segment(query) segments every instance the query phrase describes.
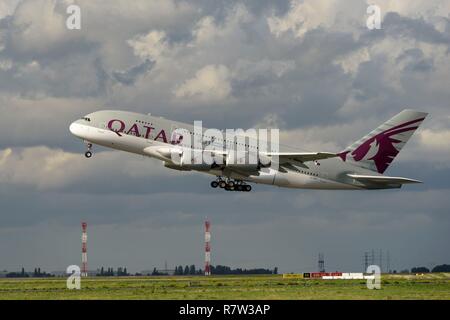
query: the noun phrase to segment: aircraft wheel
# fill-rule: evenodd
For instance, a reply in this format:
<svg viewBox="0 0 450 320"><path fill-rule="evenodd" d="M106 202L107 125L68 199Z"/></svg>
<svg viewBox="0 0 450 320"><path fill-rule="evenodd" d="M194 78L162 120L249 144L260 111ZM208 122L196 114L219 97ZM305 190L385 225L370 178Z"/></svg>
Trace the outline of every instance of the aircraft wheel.
<svg viewBox="0 0 450 320"><path fill-rule="evenodd" d="M211 183L211 187L213 188L217 188L219 185L220 184L216 181L212 181Z"/></svg>
<svg viewBox="0 0 450 320"><path fill-rule="evenodd" d="M235 182L233 181L228 181L227 185L231 188L234 188L235 186Z"/></svg>
<svg viewBox="0 0 450 320"><path fill-rule="evenodd" d="M91 151L87 151L85 154L86 159L87 158L91 158L92 156L92 152Z"/></svg>
<svg viewBox="0 0 450 320"><path fill-rule="evenodd" d="M224 189L227 185L225 181L220 181L219 183L219 187L223 189L223 187Z"/></svg>
<svg viewBox="0 0 450 320"><path fill-rule="evenodd" d="M246 185L244 188L245 192L250 192L252 189L253 188L249 185Z"/></svg>
<svg viewBox="0 0 450 320"><path fill-rule="evenodd" d="M235 191L241 191L239 192L243 191L243 186L241 185L236 185L235 187Z"/></svg>

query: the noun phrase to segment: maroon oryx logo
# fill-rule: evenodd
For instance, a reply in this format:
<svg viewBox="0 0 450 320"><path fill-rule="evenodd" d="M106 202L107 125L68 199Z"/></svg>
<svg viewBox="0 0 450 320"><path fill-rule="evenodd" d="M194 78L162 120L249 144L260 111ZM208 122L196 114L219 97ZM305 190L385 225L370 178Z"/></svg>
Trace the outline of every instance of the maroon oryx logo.
<svg viewBox="0 0 450 320"><path fill-rule="evenodd" d="M366 161L373 160L379 173L384 173L399 152L399 151L394 145L405 141L394 138L394 136L402 133L416 130L419 125L415 125L425 119L421 118L398 125L377 134L364 142L352 151L344 151L339 154L343 161L346 161L348 155L350 152L354 161L358 162L362 160ZM378 149L373 157L366 159L365 158L371 149L377 147Z"/></svg>

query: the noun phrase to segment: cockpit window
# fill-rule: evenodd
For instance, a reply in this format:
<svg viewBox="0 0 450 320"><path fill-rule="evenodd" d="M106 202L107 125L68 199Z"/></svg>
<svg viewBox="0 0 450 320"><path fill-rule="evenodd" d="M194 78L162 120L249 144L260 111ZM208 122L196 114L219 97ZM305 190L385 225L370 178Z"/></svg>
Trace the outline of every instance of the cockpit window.
<svg viewBox="0 0 450 320"><path fill-rule="evenodd" d="M89 122L91 121L91 119L87 117L83 117L82 119Z"/></svg>

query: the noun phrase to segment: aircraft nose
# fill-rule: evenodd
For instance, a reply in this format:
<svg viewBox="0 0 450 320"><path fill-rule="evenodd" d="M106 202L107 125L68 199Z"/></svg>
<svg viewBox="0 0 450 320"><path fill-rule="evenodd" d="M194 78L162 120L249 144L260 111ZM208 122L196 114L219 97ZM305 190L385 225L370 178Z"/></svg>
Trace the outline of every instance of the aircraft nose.
<svg viewBox="0 0 450 320"><path fill-rule="evenodd" d="M76 122L73 122L69 127L70 132L75 136L82 138L82 129L80 124Z"/></svg>

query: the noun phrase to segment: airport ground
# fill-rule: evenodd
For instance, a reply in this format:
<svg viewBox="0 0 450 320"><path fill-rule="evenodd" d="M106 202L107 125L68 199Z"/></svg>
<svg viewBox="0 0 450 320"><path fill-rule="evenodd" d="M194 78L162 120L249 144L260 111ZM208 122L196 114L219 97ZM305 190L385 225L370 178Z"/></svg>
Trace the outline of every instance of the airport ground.
<svg viewBox="0 0 450 320"><path fill-rule="evenodd" d="M424 299L437 299L450 300L450 273L435 273L420 275L382 275L381 290L368 290L366 284L366 280L326 280L304 279L284 279L281 275L259 276L216 276L206 277L202 276L156 277L101 277L83 278L81 284L81 290L67 290L65 278L44 278L14 279L6 278L0 279L0 300L17 299L42 299L46 300L73 299L209 299L241 300L250 299L357 299L371 300Z"/></svg>

